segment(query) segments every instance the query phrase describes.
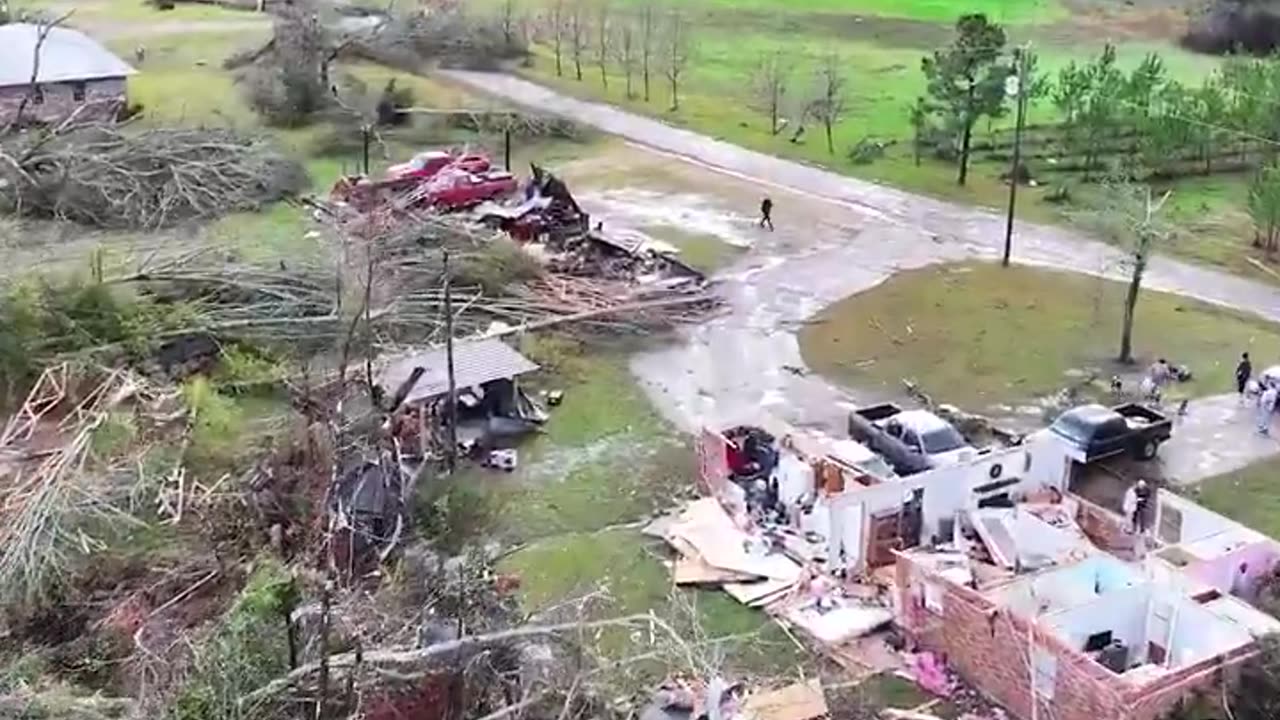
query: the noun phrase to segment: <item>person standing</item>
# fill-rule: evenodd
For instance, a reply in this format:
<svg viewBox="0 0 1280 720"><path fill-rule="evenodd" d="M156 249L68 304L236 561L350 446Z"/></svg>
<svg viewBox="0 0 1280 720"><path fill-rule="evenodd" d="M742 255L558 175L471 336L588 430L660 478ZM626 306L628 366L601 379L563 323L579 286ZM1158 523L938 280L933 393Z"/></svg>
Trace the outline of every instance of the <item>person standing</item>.
<svg viewBox="0 0 1280 720"><path fill-rule="evenodd" d="M760 207L761 217L759 223L759 227L766 227L772 232L774 228L771 218L771 214L773 206L773 202L770 197L765 197L762 201Z"/></svg>
<svg viewBox="0 0 1280 720"><path fill-rule="evenodd" d="M1252 367L1248 352L1244 352L1241 356L1241 359L1236 368L1235 375L1237 390L1240 400L1243 400L1247 386L1252 374Z"/></svg>
<svg viewBox="0 0 1280 720"><path fill-rule="evenodd" d="M1127 489L1122 500L1122 509L1130 524L1130 531L1139 535L1145 531L1147 524L1147 515L1152 494L1152 490L1145 480L1140 479Z"/></svg>
<svg viewBox="0 0 1280 720"><path fill-rule="evenodd" d="M1259 434L1265 436L1269 435L1271 419L1279 392L1275 386L1268 384L1258 401L1257 414L1257 430Z"/></svg>

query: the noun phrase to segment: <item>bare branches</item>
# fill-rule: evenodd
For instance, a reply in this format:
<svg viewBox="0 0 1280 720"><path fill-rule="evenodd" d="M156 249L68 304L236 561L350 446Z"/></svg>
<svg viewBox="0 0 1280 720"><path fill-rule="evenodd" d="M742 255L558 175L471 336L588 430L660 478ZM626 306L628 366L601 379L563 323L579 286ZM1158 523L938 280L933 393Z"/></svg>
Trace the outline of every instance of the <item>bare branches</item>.
<svg viewBox="0 0 1280 720"><path fill-rule="evenodd" d="M668 14L662 35L662 52L663 72L668 82L670 93L670 108L673 112L679 109L679 88L693 50L689 23L680 7L673 7Z"/></svg>
<svg viewBox="0 0 1280 720"><path fill-rule="evenodd" d="M570 52L574 65L575 79L582 82L583 76L582 65L590 45L590 19L585 0L571 0L570 12L568 20L568 26L570 46Z"/></svg>
<svg viewBox="0 0 1280 720"><path fill-rule="evenodd" d="M840 57L832 51L823 56L818 67L816 96L809 105L808 113L823 124L829 154L834 154L833 128L841 121L847 111L846 90L846 79Z"/></svg>
<svg viewBox="0 0 1280 720"><path fill-rule="evenodd" d="M777 135L781 130L781 120L788 91L790 87L790 78L793 66L789 59L779 49L762 54L752 79L753 104L757 110L767 115L770 120L770 135Z"/></svg>
<svg viewBox="0 0 1280 720"><path fill-rule="evenodd" d="M0 187L0 207L23 214L65 219L105 228L152 228L187 219L215 217L233 211L255 209L304 188L307 180L301 166L275 150L266 140L223 129L154 129L128 133L109 125L91 125L39 137L20 133L3 145L0 177L9 181Z"/></svg>

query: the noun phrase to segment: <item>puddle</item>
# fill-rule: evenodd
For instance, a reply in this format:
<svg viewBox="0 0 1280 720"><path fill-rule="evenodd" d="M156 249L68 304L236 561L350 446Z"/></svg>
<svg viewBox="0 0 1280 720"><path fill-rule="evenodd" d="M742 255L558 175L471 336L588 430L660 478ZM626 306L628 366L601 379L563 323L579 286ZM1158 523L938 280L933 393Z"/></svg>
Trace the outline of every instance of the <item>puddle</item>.
<svg viewBox="0 0 1280 720"><path fill-rule="evenodd" d="M602 219L606 224L617 223L632 227L667 226L686 234L711 236L729 245L739 248L750 248L754 242L743 230L744 225L750 227L754 219L716 206L705 197L685 193L675 194L636 189L592 191L579 194L579 201L593 217Z"/></svg>

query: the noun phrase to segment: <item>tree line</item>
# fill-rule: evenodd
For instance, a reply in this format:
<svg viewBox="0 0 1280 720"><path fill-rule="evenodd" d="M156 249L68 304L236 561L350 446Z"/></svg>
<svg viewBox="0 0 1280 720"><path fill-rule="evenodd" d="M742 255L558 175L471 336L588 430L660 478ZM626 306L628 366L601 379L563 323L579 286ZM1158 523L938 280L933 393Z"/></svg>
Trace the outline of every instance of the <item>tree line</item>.
<svg viewBox="0 0 1280 720"><path fill-rule="evenodd" d="M679 110L682 84L696 48L696 38L688 10L677 4L666 6L653 1L616 7L606 0L548 0L535 26L538 41L550 50L556 76L582 81L589 75L597 75L603 90L609 90L610 78L622 81L626 99L651 102L660 89L665 90L671 111ZM514 6L514 0L507 0L507 14Z"/></svg>

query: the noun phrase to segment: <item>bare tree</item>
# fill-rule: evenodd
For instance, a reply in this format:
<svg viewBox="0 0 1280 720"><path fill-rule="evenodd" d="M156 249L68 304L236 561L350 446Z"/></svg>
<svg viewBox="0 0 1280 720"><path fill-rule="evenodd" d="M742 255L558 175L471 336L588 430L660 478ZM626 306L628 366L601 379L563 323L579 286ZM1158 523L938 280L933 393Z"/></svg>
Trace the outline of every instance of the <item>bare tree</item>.
<svg viewBox="0 0 1280 720"><path fill-rule="evenodd" d="M1108 180L1087 202L1088 207L1079 218L1127 248L1125 266L1129 273L1129 281L1124 300L1120 345L1118 360L1123 363L1133 363L1132 346L1132 334L1141 287L1153 248L1173 235L1173 229L1157 216L1170 194L1166 192L1157 199L1149 186L1136 184L1120 178Z"/></svg>
<svg viewBox="0 0 1280 720"><path fill-rule="evenodd" d="M516 39L519 23L517 0L504 0L500 20L500 25L504 38L505 45L508 49L516 47Z"/></svg>
<svg viewBox="0 0 1280 720"><path fill-rule="evenodd" d="M847 111L846 92L846 79L841 66L841 59L835 52L826 54L821 60L817 72L817 86L815 99L810 102L808 109L809 114L823 124L829 154L834 154L833 127L841 121Z"/></svg>
<svg viewBox="0 0 1280 720"><path fill-rule="evenodd" d="M669 108L673 111L679 110L679 88L692 52L688 22L679 6L671 9L668 15L662 38L663 72L669 84L671 104Z"/></svg>
<svg viewBox="0 0 1280 720"><path fill-rule="evenodd" d="M583 77L582 67L584 56L589 48L589 37L590 33L588 11L584 0L575 0L570 8L569 27L570 52L574 64L575 76L576 81L582 81Z"/></svg>
<svg viewBox="0 0 1280 720"><path fill-rule="evenodd" d="M633 86L633 80L639 61L639 53L638 40L632 16L625 16L617 25L617 34L616 59L619 67L624 74L626 99L631 99L635 97Z"/></svg>
<svg viewBox="0 0 1280 720"><path fill-rule="evenodd" d="M611 21L609 0L601 0L599 7L597 22L597 28L596 57L603 89L607 91L608 87L608 63L611 58L611 44L613 27Z"/></svg>
<svg viewBox="0 0 1280 720"><path fill-rule="evenodd" d="M556 72L557 77L563 77L563 45L565 30L565 23L564 10L565 0L554 0L551 9L552 41Z"/></svg>
<svg viewBox="0 0 1280 720"><path fill-rule="evenodd" d="M648 0L642 4L641 13L641 70L643 89L643 101L650 102L650 89L651 67L655 43L655 9L653 0Z"/></svg>
<svg viewBox="0 0 1280 720"><path fill-rule="evenodd" d="M762 54L755 70L752 80L752 94L755 109L768 115L770 120L770 134L777 135L781 130L781 117L792 70L792 63L779 49Z"/></svg>

